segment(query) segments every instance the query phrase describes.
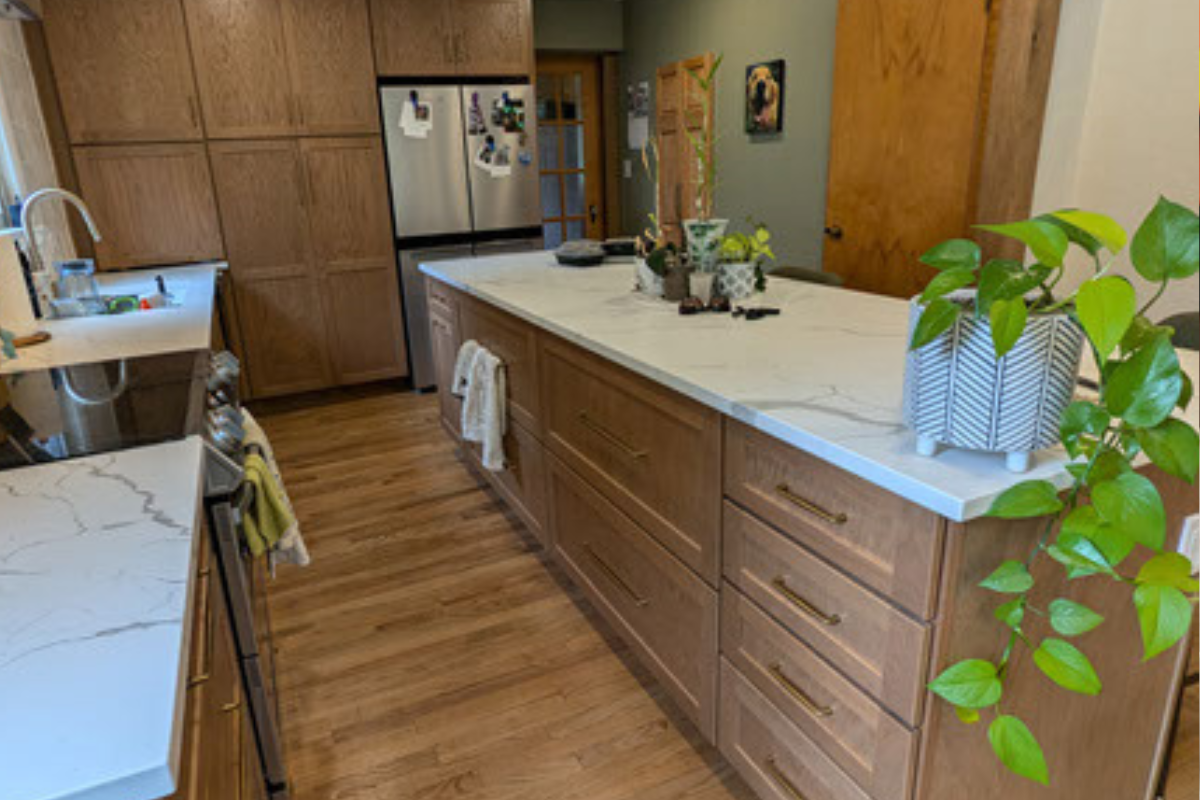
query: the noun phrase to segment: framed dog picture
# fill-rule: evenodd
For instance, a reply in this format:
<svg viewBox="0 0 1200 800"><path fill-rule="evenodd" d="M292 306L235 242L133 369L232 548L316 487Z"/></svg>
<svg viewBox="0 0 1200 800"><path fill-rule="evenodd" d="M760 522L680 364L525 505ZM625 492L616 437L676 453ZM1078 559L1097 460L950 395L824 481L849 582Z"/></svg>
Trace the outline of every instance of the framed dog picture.
<svg viewBox="0 0 1200 800"><path fill-rule="evenodd" d="M785 75L785 60L775 60L749 65L746 71L746 96L745 127L748 134L771 134L781 132L783 125Z"/></svg>

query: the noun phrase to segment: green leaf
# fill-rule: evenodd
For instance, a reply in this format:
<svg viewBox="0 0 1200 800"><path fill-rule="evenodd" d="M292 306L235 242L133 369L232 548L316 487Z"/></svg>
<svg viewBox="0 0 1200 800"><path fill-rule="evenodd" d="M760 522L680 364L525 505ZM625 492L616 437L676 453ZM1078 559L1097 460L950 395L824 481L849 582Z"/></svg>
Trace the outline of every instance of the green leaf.
<svg viewBox="0 0 1200 800"><path fill-rule="evenodd" d="M1104 555L1091 540L1079 534L1070 532L1061 532L1055 543L1047 547L1048 554L1058 562L1074 570L1073 578L1093 574L1115 575L1114 571L1107 561Z"/></svg>
<svg viewBox="0 0 1200 800"><path fill-rule="evenodd" d="M1045 675L1065 689L1081 694L1095 696L1101 692L1102 684L1092 665L1085 655L1073 645L1063 640L1052 638L1046 638L1033 654L1034 662Z"/></svg>
<svg viewBox="0 0 1200 800"><path fill-rule="evenodd" d="M1050 623L1054 630L1063 636L1077 636L1089 632L1101 624L1104 620L1103 616L1085 606L1067 599L1059 598L1051 602L1048 608Z"/></svg>
<svg viewBox="0 0 1200 800"><path fill-rule="evenodd" d="M934 246L920 258L920 262L939 270L967 269L972 270L978 268L981 260L981 252L979 247L975 242L964 239L952 239Z"/></svg>
<svg viewBox="0 0 1200 800"><path fill-rule="evenodd" d="M1014 594L1024 593L1034 586L1034 580L1023 563L1015 560L1008 560L1003 563L986 578L979 583L980 587L999 593Z"/></svg>
<svg viewBox="0 0 1200 800"><path fill-rule="evenodd" d="M1200 588L1196 579L1192 577L1193 566L1190 560L1180 553L1166 552L1153 557L1142 566L1136 578L1137 583L1173 587L1187 593L1195 594Z"/></svg>
<svg viewBox="0 0 1200 800"><path fill-rule="evenodd" d="M1081 451L1079 445L1081 438L1086 435L1097 439L1107 430L1112 418L1105 409L1094 403L1086 401L1074 401L1064 411L1060 420L1060 439L1072 458L1078 457Z"/></svg>
<svg viewBox="0 0 1200 800"><path fill-rule="evenodd" d="M1051 216L1073 227L1086 233L1092 238L1098 241L1113 254L1117 254L1125 247L1128 237L1123 228L1111 218L1099 213L1077 210L1056 211Z"/></svg>
<svg viewBox="0 0 1200 800"><path fill-rule="evenodd" d="M1162 499L1153 483L1145 477L1135 472L1126 472L1111 480L1096 485L1092 491L1092 501L1100 518L1146 547L1158 551L1162 550L1166 529L1166 517Z"/></svg>
<svg viewBox="0 0 1200 800"><path fill-rule="evenodd" d="M1069 239L1062 229L1051 223L1034 219L1025 221L998 225L978 225L974 227L1021 241L1032 251L1037 261L1051 267L1058 267L1062 265L1065 254L1069 246Z"/></svg>
<svg viewBox="0 0 1200 800"><path fill-rule="evenodd" d="M961 312L961 307L947 300L939 298L928 304L924 309L915 328L910 346L911 350L916 350L927 345L952 327Z"/></svg>
<svg viewBox="0 0 1200 800"><path fill-rule="evenodd" d="M1084 537L1101 553L1103 562L1113 567L1119 565L1132 551L1136 543L1133 538L1111 525L1103 521L1093 506L1087 505L1076 508L1063 520L1062 533Z"/></svg>
<svg viewBox="0 0 1200 800"><path fill-rule="evenodd" d="M1076 303L1078 317L1093 345L1097 350L1102 361L1107 359L1120 343L1136 314L1137 300L1135 290L1126 280L1116 277L1104 277L1084 282L1079 288Z"/></svg>
<svg viewBox="0 0 1200 800"><path fill-rule="evenodd" d="M1170 415L1181 395L1183 382L1177 354L1169 341L1164 337L1159 337L1140 349L1114 369L1108 381L1106 403L1111 412L1133 425L1141 427L1154 427Z"/></svg>
<svg viewBox="0 0 1200 800"><path fill-rule="evenodd" d="M1069 242L1077 245L1082 248L1090 255L1095 256L1103 248L1103 244L1093 236L1073 225L1050 214L1045 214L1037 217L1036 219L1052 224L1061 229L1068 238Z"/></svg>
<svg viewBox="0 0 1200 800"><path fill-rule="evenodd" d="M1024 299L1017 298L1012 300L998 299L992 306L990 312L990 322L994 349L997 359L1001 358L1011 350L1024 333L1028 314Z"/></svg>
<svg viewBox="0 0 1200 800"><path fill-rule="evenodd" d="M1135 430L1136 439L1151 461L1165 471L1192 483L1196 482L1200 468L1200 437L1190 425L1178 419L1169 418L1153 428L1139 428Z"/></svg>
<svg viewBox="0 0 1200 800"><path fill-rule="evenodd" d="M1040 264L1034 264L1027 270L1018 261L1004 260L991 260L983 267L979 275L979 286L976 298L976 315L980 317L989 317L993 303L999 300L1012 300L1023 296L1035 288L1049 276L1050 268Z"/></svg>
<svg viewBox="0 0 1200 800"><path fill-rule="evenodd" d="M980 721L980 715L978 710L959 707L955 707L955 713L961 721L967 724L974 724Z"/></svg>
<svg viewBox="0 0 1200 800"><path fill-rule="evenodd" d="M1058 496L1058 489L1048 481L1040 480L1032 480L1019 483L1004 491L993 503L986 516L1008 519L1019 519L1052 515L1062 510L1063 505Z"/></svg>
<svg viewBox="0 0 1200 800"><path fill-rule="evenodd" d="M975 709L988 707L998 702L1002 695L1003 688L994 663L979 659L970 659L953 664L941 673L929 686L930 690L957 707Z"/></svg>
<svg viewBox="0 0 1200 800"><path fill-rule="evenodd" d="M1174 332L1171 327L1156 325L1144 316L1140 314L1135 317L1122 340L1120 344L1121 351L1127 355L1139 349L1156 337L1161 336L1170 339Z"/></svg>
<svg viewBox="0 0 1200 800"><path fill-rule="evenodd" d="M927 303L968 285L975 280L975 272L969 268L951 268L936 275L926 287L920 298L922 303Z"/></svg>
<svg viewBox="0 0 1200 800"><path fill-rule="evenodd" d="M1177 408L1183 411L1186 411L1194 395L1194 385L1189 375L1181 370L1182 386L1177 404Z"/></svg>
<svg viewBox="0 0 1200 800"><path fill-rule="evenodd" d="M1196 273L1200 265L1200 218L1191 210L1160 197L1156 205L1134 235L1130 251L1130 257L1139 274L1151 282L1160 283L1165 280L1186 278Z"/></svg>
<svg viewBox="0 0 1200 800"><path fill-rule="evenodd" d="M1001 762L1013 773L1043 785L1049 786L1049 775L1043 752L1038 742L1025 724L1019 719L1010 715L998 715L989 727L988 736L992 749Z"/></svg>
<svg viewBox="0 0 1200 800"><path fill-rule="evenodd" d="M994 617L999 621L1014 630L1019 630L1024 619L1025 613L1025 600L1022 598L1016 598L997 607L994 611Z"/></svg>
<svg viewBox="0 0 1200 800"><path fill-rule="evenodd" d="M1191 625L1192 605L1184 593L1175 587L1144 584L1134 590L1134 602L1141 630L1144 649L1144 661L1149 660L1174 646L1188 633Z"/></svg>

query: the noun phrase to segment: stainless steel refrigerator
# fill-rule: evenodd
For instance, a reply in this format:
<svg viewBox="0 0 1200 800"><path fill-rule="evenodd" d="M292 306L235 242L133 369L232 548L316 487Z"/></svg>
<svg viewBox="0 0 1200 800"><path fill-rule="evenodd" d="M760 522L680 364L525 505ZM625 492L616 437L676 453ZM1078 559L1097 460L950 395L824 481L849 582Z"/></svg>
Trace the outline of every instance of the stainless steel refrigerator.
<svg viewBox="0 0 1200 800"><path fill-rule="evenodd" d="M533 89L529 84L435 85L387 84L380 88L389 175L413 382L418 390L435 384L423 279L418 266L423 263L481 255L542 249L537 154L536 107Z"/></svg>

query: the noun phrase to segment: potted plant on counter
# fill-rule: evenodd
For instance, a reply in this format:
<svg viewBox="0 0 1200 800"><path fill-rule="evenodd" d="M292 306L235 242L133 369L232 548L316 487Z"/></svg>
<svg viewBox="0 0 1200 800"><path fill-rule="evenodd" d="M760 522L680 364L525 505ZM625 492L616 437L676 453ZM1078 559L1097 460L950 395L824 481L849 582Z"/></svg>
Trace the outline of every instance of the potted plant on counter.
<svg viewBox="0 0 1200 800"><path fill-rule="evenodd" d="M1167 474L1196 483L1200 443L1195 429L1174 414L1188 407L1194 390L1171 344L1172 330L1154 324L1147 315L1171 282L1195 275L1200 264L1200 221L1193 211L1161 198L1132 238L1128 254L1136 271L1158 289L1141 305L1132 284L1112 272L1128 236L1112 218L1084 211L1064 211L1022 222L981 228L1023 241L1037 261L1029 267L1008 260L980 264L980 249L968 240L953 240L934 247L921 260L940 271L913 305L914 320L906 394L908 420L923 437L946 428L992 436L998 426L1025 446L1057 439L1073 460L1067 467L1071 482L1064 492L1047 480L1021 481L998 496L988 514L1002 519L1044 519L1039 540L1027 559L1001 562L979 586L998 595L993 619L1000 629L995 649L947 666L928 687L951 705L966 724L987 720L986 736L997 758L1012 772L1047 786L1052 778L1036 734L1004 704L1012 688L1009 668L1024 647L1043 676L1068 691L1091 696L1102 692L1102 680L1083 651L1069 640L1102 625L1103 617L1083 604L1062 597L1046 601L1034 593L1036 566L1048 558L1062 566L1067 580L1101 581L1108 591L1127 593L1140 623L1142 659L1148 660L1174 647L1189 631L1198 588L1189 559L1166 548L1166 512L1156 485L1133 468L1143 456ZM1079 349L1086 345L1100 375L1094 398L1072 400ZM1087 273L1074 291L1056 295L1071 244L1086 253ZM1020 419L1020 432L975 419L988 406ZM1135 571L1126 564L1137 551L1147 557ZM957 371L945 372L945 361L958 361Z"/></svg>
<svg viewBox="0 0 1200 800"><path fill-rule="evenodd" d="M773 261L775 257L770 245L770 233L765 224L757 223L752 234L735 232L722 237L718 251L720 260L716 280L716 293L732 300L743 299L765 288L766 280L764 265L767 260Z"/></svg>
<svg viewBox="0 0 1200 800"><path fill-rule="evenodd" d="M694 156L697 170L696 216L682 221L688 252L694 266L701 271L714 272L719 262L719 243L728 225L728 219L713 218L712 214L717 178L713 109L713 99L717 75L724 56L720 54L704 73L690 68L687 74L699 91L701 111L701 126L696 133L684 121L683 128Z"/></svg>

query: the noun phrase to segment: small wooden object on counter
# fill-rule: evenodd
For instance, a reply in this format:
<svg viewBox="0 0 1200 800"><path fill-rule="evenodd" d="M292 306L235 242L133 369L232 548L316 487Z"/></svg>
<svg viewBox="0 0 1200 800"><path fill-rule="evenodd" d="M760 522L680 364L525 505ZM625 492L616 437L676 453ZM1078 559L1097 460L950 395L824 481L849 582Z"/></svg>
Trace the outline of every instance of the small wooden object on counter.
<svg viewBox="0 0 1200 800"><path fill-rule="evenodd" d="M13 347L19 349L27 348L48 342L52 339L52 335L46 331L39 331L27 336L17 337L12 340Z"/></svg>

